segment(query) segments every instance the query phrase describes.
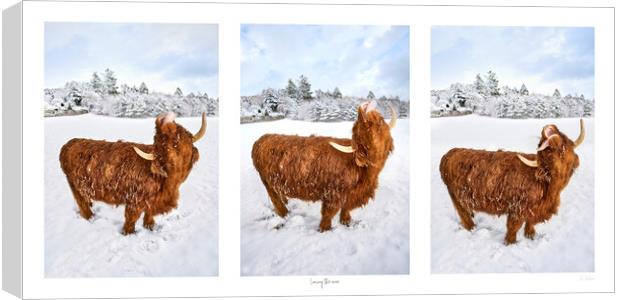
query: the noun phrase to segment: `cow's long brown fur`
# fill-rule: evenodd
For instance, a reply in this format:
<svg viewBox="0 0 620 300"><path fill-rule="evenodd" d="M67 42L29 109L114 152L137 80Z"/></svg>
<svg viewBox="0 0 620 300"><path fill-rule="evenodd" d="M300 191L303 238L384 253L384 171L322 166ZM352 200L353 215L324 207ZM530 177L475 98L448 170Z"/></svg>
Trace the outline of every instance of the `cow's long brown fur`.
<svg viewBox="0 0 620 300"><path fill-rule="evenodd" d="M322 201L320 231L331 230L331 220L340 210L340 222L348 226L351 220L350 211L365 204L373 197L378 184L378 176L393 148L393 142L388 125L377 111L366 112L360 107L358 111L358 118L354 124L352 132L352 139L346 139L318 136L303 137L294 135L265 134L255 142L252 151L252 159L277 213L280 217L285 217L288 212L286 206L289 197L309 201ZM342 145L354 147L355 153L344 153L333 148L328 142L335 142Z"/></svg>
<svg viewBox="0 0 620 300"><path fill-rule="evenodd" d="M75 138L66 143L62 148L60 154L60 165L66 176L82 217L89 220L93 215L90 207L95 200L114 205L125 205L125 222L122 233L129 234L135 232L135 223L144 211L143 226L151 231L155 224L153 217L168 212L178 206L179 186L187 177L199 156L197 148L193 146L193 135L184 128L174 122L163 122L161 115L156 121L156 131L153 145L140 144L121 141L113 142ZM139 156L134 150L134 146L143 151L154 154L155 160L147 160Z"/></svg>
<svg viewBox="0 0 620 300"><path fill-rule="evenodd" d="M483 212L495 215L507 214L507 231L504 243L509 244L516 242L516 233L525 222L525 236L533 240L535 233L534 225L548 220L558 211L561 191L568 183L574 171L579 166L579 158L574 151L575 143L559 131L555 125L548 125L543 130L539 144L539 148L550 134L558 134L559 138L549 138L549 147L535 154L528 154L500 151L487 151L457 148L452 149L443 156L440 163L440 174L447 187L454 206L464 228L470 230L474 228L473 216L474 212ZM517 154L538 162L538 167L529 167L519 160Z"/></svg>

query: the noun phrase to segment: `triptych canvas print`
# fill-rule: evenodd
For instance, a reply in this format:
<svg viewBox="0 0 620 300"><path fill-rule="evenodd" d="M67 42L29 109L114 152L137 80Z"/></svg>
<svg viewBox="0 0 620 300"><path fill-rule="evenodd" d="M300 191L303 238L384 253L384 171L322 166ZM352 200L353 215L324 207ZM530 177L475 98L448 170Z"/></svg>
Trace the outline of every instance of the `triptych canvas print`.
<svg viewBox="0 0 620 300"><path fill-rule="evenodd" d="M42 134L42 222L41 246L42 270L37 280L121 279L140 280L154 278L225 280L240 278L254 290L274 280L292 283L280 292L262 295L306 295L318 288L347 285L346 278L389 279L399 283L393 290L378 289L376 294L415 294L406 285L420 275L419 292L431 291L443 275L470 276L462 284L475 285L476 277L539 274L595 274L599 260L609 257L596 242L601 219L595 212L610 190L600 183L608 174L599 162L610 158L600 151L599 138L608 139L608 131L600 131L614 116L607 103L608 81L600 80L597 67L603 26L593 21L567 21L506 24L499 22L436 22L420 15L421 22L398 15L395 22L327 22L329 15L315 21L248 17L249 10L232 5L221 11L242 11L232 22L209 17L198 23L188 11L190 21L118 18L111 20L57 19L40 21L41 88L36 101ZM239 295L223 286L214 296ZM349 287L334 294L356 295ZM88 3L75 9L89 10Z"/></svg>

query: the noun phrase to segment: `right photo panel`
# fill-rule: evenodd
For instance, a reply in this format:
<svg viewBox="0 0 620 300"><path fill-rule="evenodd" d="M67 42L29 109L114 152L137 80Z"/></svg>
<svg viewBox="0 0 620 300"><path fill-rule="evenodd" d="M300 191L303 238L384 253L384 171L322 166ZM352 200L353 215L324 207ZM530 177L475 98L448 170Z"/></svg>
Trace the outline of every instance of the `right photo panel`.
<svg viewBox="0 0 620 300"><path fill-rule="evenodd" d="M436 26L432 28L431 55L431 259L432 273L559 272L594 272L594 148L595 144L594 53L594 27L500 27Z"/></svg>

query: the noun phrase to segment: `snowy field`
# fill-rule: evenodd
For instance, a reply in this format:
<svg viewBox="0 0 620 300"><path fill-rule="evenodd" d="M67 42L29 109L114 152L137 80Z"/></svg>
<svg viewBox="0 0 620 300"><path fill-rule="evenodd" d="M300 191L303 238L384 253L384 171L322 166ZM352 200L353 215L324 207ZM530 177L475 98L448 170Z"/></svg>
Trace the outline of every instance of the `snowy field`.
<svg viewBox="0 0 620 300"><path fill-rule="evenodd" d="M200 158L180 190L179 208L167 214L155 216L156 228L152 232L142 227L142 218L136 222L136 234L125 236L120 234L124 219L124 206L114 207L98 201L93 202L94 220L88 221L79 216L76 204L58 160L60 148L72 137L81 137L114 141L121 139L134 142L152 143L155 125L154 118L142 119L123 119L87 114L83 115L51 118L45 118L45 276L50 277L111 277L134 276L216 276L218 271L218 118L208 118L206 136L195 144L200 153ZM175 120L191 132L196 132L200 127L200 118L179 118Z"/></svg>
<svg viewBox="0 0 620 300"><path fill-rule="evenodd" d="M481 213L476 214L474 220L476 226L471 233L462 228L447 191L439 173L440 158L451 148L458 147L492 150L501 149L534 153L543 125L554 124L571 139L575 139L579 133L579 119L537 119L521 120L497 119L470 115L461 117L432 118L431 154L431 170L432 224L431 228L432 250L432 273L495 272L594 272L594 119L585 119L586 138L583 143L576 151L580 158L580 166L561 195L561 203L558 214L552 217L549 222L538 224L536 228L537 233L534 240L524 239L522 227L517 236L517 243L510 246L504 246L503 239L506 232L506 215L499 218Z"/></svg>
<svg viewBox="0 0 620 300"><path fill-rule="evenodd" d="M338 275L361 274L409 274L409 119L400 119L392 131L395 147L394 152L388 158L380 177L375 199L365 206L352 211L353 225L349 228L338 223L338 214L332 221L332 231L318 233L321 204L292 199L288 203L289 215L283 219L274 214L268 195L252 163L251 150L253 143L264 133L277 133L307 135L313 134L340 137L351 137L352 122L329 123L319 123L285 120L241 125L241 274L245 276L266 275Z"/></svg>

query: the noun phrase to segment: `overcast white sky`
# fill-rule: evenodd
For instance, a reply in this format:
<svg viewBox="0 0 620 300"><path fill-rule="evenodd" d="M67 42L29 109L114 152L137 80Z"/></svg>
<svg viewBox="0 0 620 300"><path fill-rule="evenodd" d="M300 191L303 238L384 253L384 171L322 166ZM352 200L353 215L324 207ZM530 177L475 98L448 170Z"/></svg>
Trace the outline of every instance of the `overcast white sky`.
<svg viewBox="0 0 620 300"><path fill-rule="evenodd" d="M590 99L594 94L594 29L574 27L497 27L437 26L432 28L432 89L443 89L456 82L469 83L473 82L477 73L483 74L492 69L497 75L500 84L518 88L524 83L530 91L551 95L556 87L563 94L582 94Z"/></svg>
<svg viewBox="0 0 620 300"><path fill-rule="evenodd" d="M46 22L45 27L45 87L62 87L66 81L89 81L94 71L101 72L108 67L116 73L119 84L138 85L144 81L151 90L162 92L171 93L179 86L184 93L195 92L207 93L211 96L218 96L218 25L208 24L123 23L96 23Z"/></svg>
<svg viewBox="0 0 620 300"><path fill-rule="evenodd" d="M409 100L409 26L355 26L333 25L241 25L241 95L252 95L260 93L264 88L285 88L288 78L297 79L302 74L309 78L313 91L317 89L332 90L337 86L346 95L366 97L370 89L378 98L382 95L397 95L403 100Z"/></svg>

